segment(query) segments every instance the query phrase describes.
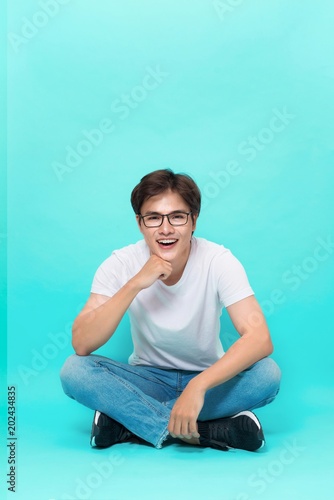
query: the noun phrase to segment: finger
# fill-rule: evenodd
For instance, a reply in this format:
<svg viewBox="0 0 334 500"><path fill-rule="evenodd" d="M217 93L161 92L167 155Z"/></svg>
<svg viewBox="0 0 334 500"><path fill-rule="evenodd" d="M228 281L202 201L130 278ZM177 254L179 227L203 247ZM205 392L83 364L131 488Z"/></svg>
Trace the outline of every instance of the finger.
<svg viewBox="0 0 334 500"><path fill-rule="evenodd" d="M188 420L183 420L181 426L181 433L182 437L189 439L192 437L191 432L189 430L189 424Z"/></svg>
<svg viewBox="0 0 334 500"><path fill-rule="evenodd" d="M193 422L189 424L189 429L191 436L195 438L199 438L200 437L200 433L199 435L196 422Z"/></svg>
<svg viewBox="0 0 334 500"><path fill-rule="evenodd" d="M165 269L165 272L161 273L159 277L160 280L166 280L170 275L172 271L172 269Z"/></svg>
<svg viewBox="0 0 334 500"><path fill-rule="evenodd" d="M171 414L170 419L170 420L167 428L169 432L170 435L174 438L178 437L175 431L175 416L174 418Z"/></svg>
<svg viewBox="0 0 334 500"><path fill-rule="evenodd" d="M181 425L178 419L174 419L172 429L172 435L174 435L174 437L179 437L181 434Z"/></svg>

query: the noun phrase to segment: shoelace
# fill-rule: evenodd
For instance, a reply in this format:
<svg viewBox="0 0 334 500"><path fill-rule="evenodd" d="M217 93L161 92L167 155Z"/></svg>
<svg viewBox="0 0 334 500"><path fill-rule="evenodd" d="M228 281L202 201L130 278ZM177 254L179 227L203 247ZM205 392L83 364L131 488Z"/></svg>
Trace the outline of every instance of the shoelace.
<svg viewBox="0 0 334 500"><path fill-rule="evenodd" d="M211 430L211 436L212 438L218 440L216 439L227 441L229 429L227 426L220 423L215 423L217 424L212 425Z"/></svg>
<svg viewBox="0 0 334 500"><path fill-rule="evenodd" d="M206 445L212 447L222 450L226 451L230 448L227 443L228 432L228 428L221 424L216 424L211 427L210 438L201 438L200 442L202 445ZM219 436L219 441L218 439Z"/></svg>
<svg viewBox="0 0 334 500"><path fill-rule="evenodd" d="M201 446L205 446L214 448L219 449L224 451L228 451L229 447L225 442L213 440L214 439L208 439L202 438L200 442L201 444Z"/></svg>

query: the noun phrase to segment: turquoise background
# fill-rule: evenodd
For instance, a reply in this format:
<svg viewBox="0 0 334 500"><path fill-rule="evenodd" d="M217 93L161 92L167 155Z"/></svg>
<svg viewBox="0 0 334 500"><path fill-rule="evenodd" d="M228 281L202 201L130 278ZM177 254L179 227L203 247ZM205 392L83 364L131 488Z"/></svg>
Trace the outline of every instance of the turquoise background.
<svg viewBox="0 0 334 500"><path fill-rule="evenodd" d="M138 1L17 0L8 4L8 128L8 227L7 231L8 271L8 384L17 386L17 491L14 499L31 500L79 498L118 500L137 498L156 499L315 499L321 487L323 499L329 499L333 490L333 323L334 234L333 221L333 161L334 5L329 1L206 1L202 0ZM196 234L227 246L243 262L257 297L265 310L275 346L274 357L283 370L282 390L276 403L258 411L269 444L262 453L231 452L227 454L177 445L158 451L148 447L126 444L102 451L90 450L89 440L92 412L64 397L57 377L62 363L71 352L70 335L72 321L88 297L94 271L113 250L140 239L129 200L131 190L144 174L161 167L191 174L202 190L204 200ZM113 340L99 352L125 361L131 351L128 318L124 318ZM225 313L222 319L223 342L227 348L237 337ZM2 250L6 239L6 230L1 232Z"/></svg>

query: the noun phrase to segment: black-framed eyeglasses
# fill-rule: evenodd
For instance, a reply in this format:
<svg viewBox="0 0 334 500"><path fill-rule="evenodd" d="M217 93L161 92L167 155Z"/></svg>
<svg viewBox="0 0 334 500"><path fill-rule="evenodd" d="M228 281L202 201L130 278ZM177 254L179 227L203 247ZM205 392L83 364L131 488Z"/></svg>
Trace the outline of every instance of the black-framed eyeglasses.
<svg viewBox="0 0 334 500"><path fill-rule="evenodd" d="M141 219L146 227L151 228L160 227L163 223L164 217L167 217L169 223L173 226L182 226L187 224L189 215L193 212L186 212L178 211L167 214L152 213L147 215L138 214Z"/></svg>

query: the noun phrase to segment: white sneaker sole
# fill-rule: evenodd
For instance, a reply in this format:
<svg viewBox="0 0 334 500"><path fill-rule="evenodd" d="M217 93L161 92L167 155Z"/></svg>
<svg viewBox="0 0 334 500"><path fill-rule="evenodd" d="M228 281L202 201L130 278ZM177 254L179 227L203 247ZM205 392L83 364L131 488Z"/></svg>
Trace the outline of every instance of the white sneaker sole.
<svg viewBox="0 0 334 500"><path fill-rule="evenodd" d="M250 412L252 411L244 411L238 413L230 418L235 418L239 416L245 415L247 416L253 420L257 426L259 430L261 429L261 425L260 422L254 413ZM265 444L265 441L263 438L261 446L257 449L261 449Z"/></svg>
<svg viewBox="0 0 334 500"><path fill-rule="evenodd" d="M95 425L98 425L98 421L101 414L101 412L97 411L95 411L94 421Z"/></svg>

